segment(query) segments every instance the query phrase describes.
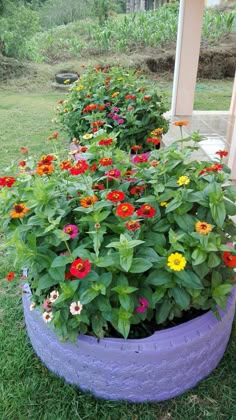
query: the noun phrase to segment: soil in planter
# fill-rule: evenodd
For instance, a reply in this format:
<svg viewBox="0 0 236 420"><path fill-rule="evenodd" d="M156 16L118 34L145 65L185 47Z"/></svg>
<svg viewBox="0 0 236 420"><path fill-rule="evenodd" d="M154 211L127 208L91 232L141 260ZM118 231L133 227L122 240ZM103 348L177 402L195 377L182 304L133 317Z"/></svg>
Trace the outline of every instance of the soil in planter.
<svg viewBox="0 0 236 420"><path fill-rule="evenodd" d="M132 325L129 334L128 339L137 339L150 337L152 335L157 331L165 330L169 328L177 326L194 319L208 312L210 310L200 310L193 308L191 310L184 312L182 317L180 318L175 317L172 321L169 320L164 323L159 325L155 323L155 318L150 321L144 320L146 321L138 325ZM106 334L107 337L122 338L124 337L116 331L111 325Z"/></svg>

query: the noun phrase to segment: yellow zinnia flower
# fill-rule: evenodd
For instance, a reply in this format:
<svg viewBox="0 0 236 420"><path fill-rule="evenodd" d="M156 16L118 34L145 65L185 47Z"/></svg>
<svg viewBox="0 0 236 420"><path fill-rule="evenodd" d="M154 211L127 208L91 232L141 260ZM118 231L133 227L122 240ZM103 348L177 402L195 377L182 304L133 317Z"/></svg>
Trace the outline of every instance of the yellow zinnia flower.
<svg viewBox="0 0 236 420"><path fill-rule="evenodd" d="M190 182L190 178L187 176L183 176L179 177L179 178L177 182L178 185L180 186L184 185L188 185Z"/></svg>
<svg viewBox="0 0 236 420"><path fill-rule="evenodd" d="M120 92L114 92L111 96L112 98L116 97L119 93Z"/></svg>
<svg viewBox="0 0 236 420"><path fill-rule="evenodd" d="M92 138L93 136L94 135L88 133L82 136L84 138L82 139L88 140Z"/></svg>
<svg viewBox="0 0 236 420"><path fill-rule="evenodd" d="M66 81L65 79L63 83L66 84L70 84L70 79L66 79Z"/></svg>
<svg viewBox="0 0 236 420"><path fill-rule="evenodd" d="M205 235L212 231L212 225L205 222L204 222L198 221L200 222L196 222L195 227L195 229L197 232Z"/></svg>
<svg viewBox="0 0 236 420"><path fill-rule="evenodd" d="M75 88L76 91L80 91L84 89L84 86L82 85L80 85Z"/></svg>
<svg viewBox="0 0 236 420"><path fill-rule="evenodd" d="M171 270L175 271L179 271L184 270L185 267L187 262L185 258L182 254L178 253L173 253L168 257L168 261L167 265Z"/></svg>
<svg viewBox="0 0 236 420"><path fill-rule="evenodd" d="M167 203L169 202L163 201L161 203L160 201L160 206L165 207L169 204Z"/></svg>

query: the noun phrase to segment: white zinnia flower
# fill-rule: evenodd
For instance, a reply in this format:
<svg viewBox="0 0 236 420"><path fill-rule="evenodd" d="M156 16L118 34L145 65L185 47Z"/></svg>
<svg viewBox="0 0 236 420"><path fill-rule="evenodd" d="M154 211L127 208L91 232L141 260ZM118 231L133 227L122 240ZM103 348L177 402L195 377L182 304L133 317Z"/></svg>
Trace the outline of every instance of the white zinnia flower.
<svg viewBox="0 0 236 420"><path fill-rule="evenodd" d="M30 305L29 309L31 310L29 311L33 311L36 307L36 305L33 301Z"/></svg>
<svg viewBox="0 0 236 420"><path fill-rule="evenodd" d="M45 322L48 323L52 320L53 316L52 312L44 312L43 315L42 315Z"/></svg>
<svg viewBox="0 0 236 420"><path fill-rule="evenodd" d="M55 290L51 292L50 295L50 302L52 302L52 303L56 301L57 300L59 296L59 292Z"/></svg>
<svg viewBox="0 0 236 420"><path fill-rule="evenodd" d="M70 311L72 315L76 315L80 314L83 308L83 306L80 301L76 302L71 303L70 307Z"/></svg>

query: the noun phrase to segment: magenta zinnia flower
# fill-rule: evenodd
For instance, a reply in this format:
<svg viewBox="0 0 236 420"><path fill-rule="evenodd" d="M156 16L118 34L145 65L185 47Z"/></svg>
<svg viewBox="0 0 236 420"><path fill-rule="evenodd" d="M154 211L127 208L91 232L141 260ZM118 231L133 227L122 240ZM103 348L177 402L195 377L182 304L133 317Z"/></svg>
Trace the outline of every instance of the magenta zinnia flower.
<svg viewBox="0 0 236 420"><path fill-rule="evenodd" d="M149 306L149 302L144 298L139 298L138 300L140 304L140 306L136 308L136 312L141 313L146 312L146 308Z"/></svg>
<svg viewBox="0 0 236 420"><path fill-rule="evenodd" d="M70 240L71 239L75 238L78 234L78 228L77 226L72 224L67 224L69 225L64 226L63 231L70 236Z"/></svg>
<svg viewBox="0 0 236 420"><path fill-rule="evenodd" d="M45 299L42 305L42 307L45 311L49 312L52 308L51 306L51 302L50 298L46 298L48 299Z"/></svg>

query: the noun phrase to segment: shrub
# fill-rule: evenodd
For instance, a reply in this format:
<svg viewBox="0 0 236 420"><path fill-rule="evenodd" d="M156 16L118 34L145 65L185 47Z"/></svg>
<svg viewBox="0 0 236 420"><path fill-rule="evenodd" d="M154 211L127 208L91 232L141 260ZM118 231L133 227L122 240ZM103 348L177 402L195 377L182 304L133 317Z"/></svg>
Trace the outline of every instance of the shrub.
<svg viewBox="0 0 236 420"><path fill-rule="evenodd" d="M155 88L151 86L140 72L129 71L119 67L114 67L109 69L99 66L94 69L89 71L79 79L69 93L68 98L59 109L58 114L58 119L68 133L71 138L78 137L82 134L89 134L106 129L107 133L114 132L118 134L119 147L125 150L129 150L132 145L137 144L143 147L143 151L151 149L146 142L147 138L152 136L152 131L159 127L159 137L168 130L168 121L164 118L163 113L167 111L165 102Z"/></svg>

